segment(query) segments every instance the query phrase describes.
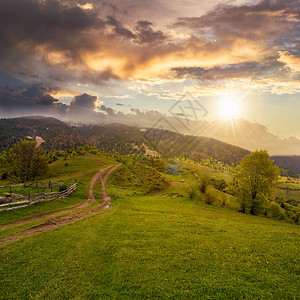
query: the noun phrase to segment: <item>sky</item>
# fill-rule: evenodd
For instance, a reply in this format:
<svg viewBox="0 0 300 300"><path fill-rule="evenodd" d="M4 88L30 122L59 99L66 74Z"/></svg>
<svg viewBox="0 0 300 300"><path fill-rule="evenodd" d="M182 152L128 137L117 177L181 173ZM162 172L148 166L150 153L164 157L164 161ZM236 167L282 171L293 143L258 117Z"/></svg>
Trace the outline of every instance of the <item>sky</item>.
<svg viewBox="0 0 300 300"><path fill-rule="evenodd" d="M37 115L52 116L67 122L91 124L121 123L143 127L154 127L167 129L186 134L209 136L252 150L265 149L274 155L300 155L300 0L268 0L256 1L158 0L103 1L95 0L0 0L0 117L15 117L27 115Z"/></svg>

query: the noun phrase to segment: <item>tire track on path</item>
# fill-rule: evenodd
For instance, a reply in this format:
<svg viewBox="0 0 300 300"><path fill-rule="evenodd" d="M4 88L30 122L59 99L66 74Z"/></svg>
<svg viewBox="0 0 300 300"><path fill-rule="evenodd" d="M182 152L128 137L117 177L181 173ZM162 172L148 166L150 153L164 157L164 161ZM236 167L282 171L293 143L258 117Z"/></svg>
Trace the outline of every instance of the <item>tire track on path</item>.
<svg viewBox="0 0 300 300"><path fill-rule="evenodd" d="M95 213L102 210L109 208L111 203L111 199L108 194L106 190L106 183L108 179L112 172L121 165L110 165L105 168L98 171L92 178L90 182L88 195L88 199L82 203L76 206L69 209L61 210L60 211L65 211L70 210L75 208L79 209L80 211L64 216L49 220L41 224L21 231L6 237L0 241L0 246L4 246L25 236L40 232L51 230L76 221L82 219ZM102 198L105 202L100 205L88 210L80 210L85 207L96 200L93 193L93 186L100 180L101 184L102 194ZM23 224L21 221L26 222L41 220L45 217L58 212L56 211L31 217L24 220L20 220L19 224Z"/></svg>

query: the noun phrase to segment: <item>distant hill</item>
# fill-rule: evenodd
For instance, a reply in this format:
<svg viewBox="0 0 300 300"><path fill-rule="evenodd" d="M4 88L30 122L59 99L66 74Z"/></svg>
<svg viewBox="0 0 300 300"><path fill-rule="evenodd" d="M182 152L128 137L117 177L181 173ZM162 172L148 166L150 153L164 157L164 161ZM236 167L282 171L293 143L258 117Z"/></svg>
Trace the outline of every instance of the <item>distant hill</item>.
<svg viewBox="0 0 300 300"><path fill-rule="evenodd" d="M168 130L152 129L144 129L118 124L112 124L101 126L81 126L76 128L76 131L86 137L89 144L96 146L104 151L110 151L117 152L124 154L138 153L143 154L151 153L153 156L156 153L164 157L173 157L184 156L190 159L197 161L204 158L210 157L218 160L224 163L231 164L237 163L246 155L250 153L250 151L211 138L203 137L196 137L179 134Z"/></svg>
<svg viewBox="0 0 300 300"><path fill-rule="evenodd" d="M230 165L239 163L242 158L251 152L244 149L212 138L184 135L167 130L133 127L120 124L97 125L89 126L83 125L75 126L71 126L54 118L46 117L37 117L26 117L6 119L0 119L0 152L24 139L33 140L39 139L44 141L42 145L44 149L49 150L63 149L88 144L96 146L103 151L110 152L118 152L124 155L137 153L141 154L161 156L166 158L183 156L192 160L197 161L208 158L211 158ZM300 156L274 156L273 158L277 164L286 169L282 172L284 175L293 177L296 173L300 174Z"/></svg>
<svg viewBox="0 0 300 300"><path fill-rule="evenodd" d="M63 149L68 147L72 147L86 144L86 139L67 124L54 118L46 117L37 117L26 117L6 119L0 119L0 149L1 151L24 139L31 140L36 140L36 137L41 137L45 142L42 143L43 148L48 150L55 149Z"/></svg>
<svg viewBox="0 0 300 300"><path fill-rule="evenodd" d="M285 168L289 169L293 171L297 174L300 174L300 156L272 156L271 158L278 164Z"/></svg>

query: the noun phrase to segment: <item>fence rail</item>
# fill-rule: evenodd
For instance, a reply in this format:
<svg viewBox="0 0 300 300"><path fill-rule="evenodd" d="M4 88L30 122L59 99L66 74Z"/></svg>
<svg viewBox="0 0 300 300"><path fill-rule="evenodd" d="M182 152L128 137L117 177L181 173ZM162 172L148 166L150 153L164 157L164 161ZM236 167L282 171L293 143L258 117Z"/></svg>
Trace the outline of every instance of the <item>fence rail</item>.
<svg viewBox="0 0 300 300"><path fill-rule="evenodd" d="M4 199L6 200L4 201L9 203L0 204L0 212L2 211L6 211L27 207L36 203L43 202L51 201L56 199L68 197L71 193L77 189L77 182L69 186L66 190L59 192L53 192L47 193L43 192L41 193L33 194L26 196L15 197L11 197ZM23 201L17 201L15 200L20 200L23 199L27 199Z"/></svg>

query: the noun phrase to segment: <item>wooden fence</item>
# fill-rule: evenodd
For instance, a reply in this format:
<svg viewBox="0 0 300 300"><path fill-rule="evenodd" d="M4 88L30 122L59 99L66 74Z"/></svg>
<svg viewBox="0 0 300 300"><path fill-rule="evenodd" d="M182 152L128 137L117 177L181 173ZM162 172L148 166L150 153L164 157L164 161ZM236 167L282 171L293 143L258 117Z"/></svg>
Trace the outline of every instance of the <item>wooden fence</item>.
<svg viewBox="0 0 300 300"><path fill-rule="evenodd" d="M9 188L11 193L13 192L13 188L16 187L20 187L22 186L27 187L32 186L46 188L50 188L52 193L52 188L61 184L63 184L63 182L53 182L49 180L50 181L46 182L33 181L19 184L11 185L12 184L8 185L0 186L0 190L2 188Z"/></svg>
<svg viewBox="0 0 300 300"><path fill-rule="evenodd" d="M50 201L61 198L64 198L68 196L74 191L77 189L77 182L70 186L66 190L59 192L55 192L45 193L45 192L34 194L30 194L27 196L10 197L5 199L5 203L0 205L0 212L2 211L6 211L27 207L36 203ZM22 201L17 201L19 200L24 200Z"/></svg>

